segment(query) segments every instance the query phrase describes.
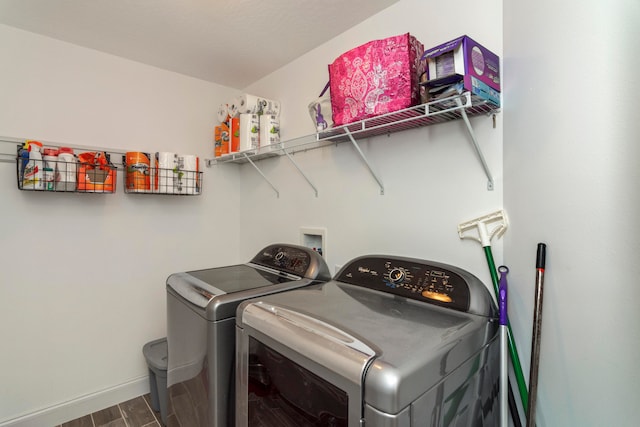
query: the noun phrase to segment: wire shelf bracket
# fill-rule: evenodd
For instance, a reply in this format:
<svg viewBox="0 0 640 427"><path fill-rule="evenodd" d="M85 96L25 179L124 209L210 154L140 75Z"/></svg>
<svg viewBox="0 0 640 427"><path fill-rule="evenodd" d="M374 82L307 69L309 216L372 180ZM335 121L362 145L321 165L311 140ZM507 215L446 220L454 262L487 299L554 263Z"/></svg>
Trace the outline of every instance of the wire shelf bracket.
<svg viewBox="0 0 640 427"><path fill-rule="evenodd" d="M278 190L262 171L254 162L251 158L247 153L243 153L246 159L256 170L263 178L272 188L275 192L278 198L280 194Z"/></svg>
<svg viewBox="0 0 640 427"><path fill-rule="evenodd" d="M353 145L356 150L367 167L370 173L379 185L380 189L380 195L384 195L384 186L381 180L375 172L353 136L347 128L345 132L349 138Z"/></svg>
<svg viewBox="0 0 640 427"><path fill-rule="evenodd" d="M457 97L456 102L460 108L461 116L464 122L473 144L476 153L480 161L486 176L488 180L487 186L487 190L492 191L494 188L494 180L490 170L488 166L481 150L465 109L462 105L461 100Z"/></svg>
<svg viewBox="0 0 640 427"><path fill-rule="evenodd" d="M315 197L318 197L318 191L316 187L293 159L291 155L283 148L284 153L294 166L305 179L309 185L310 186L311 186L314 191L315 195Z"/></svg>

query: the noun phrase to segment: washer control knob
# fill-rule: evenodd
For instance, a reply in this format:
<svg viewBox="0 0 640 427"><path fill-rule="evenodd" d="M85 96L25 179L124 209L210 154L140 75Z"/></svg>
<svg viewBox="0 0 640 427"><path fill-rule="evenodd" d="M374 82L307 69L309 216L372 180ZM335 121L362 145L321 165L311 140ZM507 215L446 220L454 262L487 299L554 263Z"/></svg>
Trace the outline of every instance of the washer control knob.
<svg viewBox="0 0 640 427"><path fill-rule="evenodd" d="M389 279L390 282L395 285L399 284L403 282L406 276L405 271L399 268L394 268L389 271L388 275Z"/></svg>

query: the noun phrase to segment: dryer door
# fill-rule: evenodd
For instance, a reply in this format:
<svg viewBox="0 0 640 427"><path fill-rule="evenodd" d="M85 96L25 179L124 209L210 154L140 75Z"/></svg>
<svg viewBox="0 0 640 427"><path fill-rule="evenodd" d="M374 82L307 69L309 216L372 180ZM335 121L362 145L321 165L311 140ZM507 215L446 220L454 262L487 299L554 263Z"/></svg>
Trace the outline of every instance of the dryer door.
<svg viewBox="0 0 640 427"><path fill-rule="evenodd" d="M259 425L277 427L287 426L298 427L322 425L341 426L359 426L362 415L362 376L376 355L375 351L364 342L317 319L295 311L260 301L246 305L239 320L237 329L236 426L246 426Z"/></svg>

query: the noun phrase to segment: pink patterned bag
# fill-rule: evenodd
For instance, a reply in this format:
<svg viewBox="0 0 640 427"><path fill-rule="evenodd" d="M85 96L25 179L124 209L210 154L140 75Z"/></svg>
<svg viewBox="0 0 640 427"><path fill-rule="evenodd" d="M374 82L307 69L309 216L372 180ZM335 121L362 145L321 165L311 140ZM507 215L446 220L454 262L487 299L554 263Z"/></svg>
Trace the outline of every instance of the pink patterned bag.
<svg viewBox="0 0 640 427"><path fill-rule="evenodd" d="M424 66L420 59L424 51L423 44L407 32L406 34L373 41L355 48L339 56L329 67L332 113L335 127L341 125L416 105L420 102L419 89L419 77L423 70Z"/></svg>

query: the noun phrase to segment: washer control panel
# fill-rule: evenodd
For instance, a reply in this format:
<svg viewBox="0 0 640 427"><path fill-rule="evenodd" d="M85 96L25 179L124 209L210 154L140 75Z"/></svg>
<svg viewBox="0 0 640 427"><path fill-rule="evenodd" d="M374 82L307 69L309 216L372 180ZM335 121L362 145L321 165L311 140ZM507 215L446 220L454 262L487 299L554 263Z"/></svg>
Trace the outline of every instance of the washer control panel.
<svg viewBox="0 0 640 427"><path fill-rule="evenodd" d="M253 258L251 262L268 267L303 277L307 277L308 272L312 266L312 254L311 249L296 246L278 245L270 245L264 249Z"/></svg>
<svg viewBox="0 0 640 427"><path fill-rule="evenodd" d="M439 263L402 258L396 258L377 256L357 258L343 268L334 280L373 289L465 312L469 310L471 299L470 284L459 274L455 272L457 268Z"/></svg>

